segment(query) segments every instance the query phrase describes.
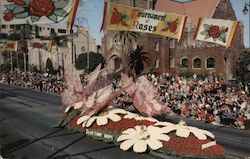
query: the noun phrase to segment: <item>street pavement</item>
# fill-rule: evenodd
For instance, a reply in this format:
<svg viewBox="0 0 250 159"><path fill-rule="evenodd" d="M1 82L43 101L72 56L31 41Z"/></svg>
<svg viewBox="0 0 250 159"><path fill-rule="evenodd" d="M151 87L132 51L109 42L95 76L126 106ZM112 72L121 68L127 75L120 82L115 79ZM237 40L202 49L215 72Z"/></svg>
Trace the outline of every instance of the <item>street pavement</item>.
<svg viewBox="0 0 250 159"><path fill-rule="evenodd" d="M63 110L61 106L61 96L47 93L0 84L0 146L1 150L0 153L4 158L13 159L151 159L164 158L169 159L173 157L167 157L157 153L139 154L132 152L125 152L121 150L117 146L92 139L81 133L75 132L65 129L53 127L60 121L63 114ZM215 126L209 124L205 124L201 122L188 119L184 119L188 124L209 130L215 134L217 142L225 147L227 152L226 158L245 158L250 157L250 130L241 130L223 127ZM177 123L181 119L178 117L172 117L166 116L161 119Z"/></svg>

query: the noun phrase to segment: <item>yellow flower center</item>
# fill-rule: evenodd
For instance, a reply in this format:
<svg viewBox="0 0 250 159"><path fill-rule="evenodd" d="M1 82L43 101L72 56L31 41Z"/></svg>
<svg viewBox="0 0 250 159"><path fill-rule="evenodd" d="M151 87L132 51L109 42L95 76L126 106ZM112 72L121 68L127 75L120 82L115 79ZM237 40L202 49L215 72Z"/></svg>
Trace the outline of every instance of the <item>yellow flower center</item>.
<svg viewBox="0 0 250 159"><path fill-rule="evenodd" d="M141 126L139 131L138 131L136 135L137 139L141 140L145 140L149 138L149 134L146 129L145 126Z"/></svg>
<svg viewBox="0 0 250 159"><path fill-rule="evenodd" d="M103 112L102 112L98 115L101 116L105 116L109 114L109 112L107 111Z"/></svg>

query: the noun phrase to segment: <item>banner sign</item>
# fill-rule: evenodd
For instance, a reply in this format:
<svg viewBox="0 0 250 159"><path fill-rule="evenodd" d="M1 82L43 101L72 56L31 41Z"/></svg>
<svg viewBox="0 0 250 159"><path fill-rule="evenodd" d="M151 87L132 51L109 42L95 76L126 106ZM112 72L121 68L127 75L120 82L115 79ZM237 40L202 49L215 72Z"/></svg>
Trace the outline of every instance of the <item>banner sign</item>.
<svg viewBox="0 0 250 159"><path fill-rule="evenodd" d="M12 41L0 40L0 51L13 51L17 52L17 41Z"/></svg>
<svg viewBox="0 0 250 159"><path fill-rule="evenodd" d="M227 47L231 47L232 46L232 42L238 25L239 23L238 21L224 20L220 19L204 18L200 18L199 21L196 32L195 37L196 40L204 41L219 44Z"/></svg>
<svg viewBox="0 0 250 159"><path fill-rule="evenodd" d="M1 24L24 24L28 22L30 24L39 24L58 23L62 21L67 21L67 26L69 30L71 28L74 21L75 14L79 4L79 0L1 0L0 5Z"/></svg>
<svg viewBox="0 0 250 159"><path fill-rule="evenodd" d="M176 14L161 12L152 10L148 10L140 8L132 7L113 3L109 3L107 7L104 8L108 9L104 12L104 18L105 24L102 26L108 30L131 31L150 33L165 36L171 38L180 40L182 35L187 17L187 16L180 15Z"/></svg>
<svg viewBox="0 0 250 159"><path fill-rule="evenodd" d="M30 41L28 42L29 46L29 50L32 49L42 49L47 51L50 52L51 48L51 41L46 40L48 41L42 40L43 41L39 40L32 40L34 41Z"/></svg>

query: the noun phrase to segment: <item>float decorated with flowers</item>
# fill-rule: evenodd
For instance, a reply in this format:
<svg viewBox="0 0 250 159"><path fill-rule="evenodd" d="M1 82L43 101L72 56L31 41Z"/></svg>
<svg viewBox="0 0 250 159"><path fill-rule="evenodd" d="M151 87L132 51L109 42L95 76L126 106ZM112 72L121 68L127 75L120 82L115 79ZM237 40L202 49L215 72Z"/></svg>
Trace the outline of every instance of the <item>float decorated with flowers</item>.
<svg viewBox="0 0 250 159"><path fill-rule="evenodd" d="M63 94L64 116L60 125L76 131L84 133L89 136L101 141L113 143L118 146L124 151L133 151L137 153L148 153L153 151L167 155L192 158L225 158L225 151L223 147L216 143L215 136L209 131L186 125L182 120L177 124L156 120L153 116L168 112L169 108L162 103L158 98L157 93L152 84L143 76L139 77L136 82L133 81L126 76L122 75L120 80L119 87L114 87L108 73L104 70L101 70L99 65L96 70L89 75L87 84L83 86L77 73L73 66L69 68L66 75L66 82L67 88ZM125 91L130 98L130 105L118 105L113 102L122 95Z"/></svg>

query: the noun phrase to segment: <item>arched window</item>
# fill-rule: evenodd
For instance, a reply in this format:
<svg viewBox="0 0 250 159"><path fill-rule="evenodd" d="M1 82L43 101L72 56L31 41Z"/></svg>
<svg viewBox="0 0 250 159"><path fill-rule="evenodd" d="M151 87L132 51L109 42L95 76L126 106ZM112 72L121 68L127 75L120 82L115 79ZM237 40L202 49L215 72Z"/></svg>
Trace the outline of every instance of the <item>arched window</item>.
<svg viewBox="0 0 250 159"><path fill-rule="evenodd" d="M155 64L155 68L159 68L159 59L156 59Z"/></svg>
<svg viewBox="0 0 250 159"><path fill-rule="evenodd" d="M184 68L188 68L189 62L190 61L186 58L183 58L181 61L181 67Z"/></svg>
<svg viewBox="0 0 250 159"><path fill-rule="evenodd" d="M170 68L174 68L175 66L175 59L174 58L170 58Z"/></svg>
<svg viewBox="0 0 250 159"><path fill-rule="evenodd" d="M170 41L170 48L175 48L175 40L173 39L171 40Z"/></svg>
<svg viewBox="0 0 250 159"><path fill-rule="evenodd" d="M206 63L206 67L209 68L215 68L215 59L211 57L207 59Z"/></svg>
<svg viewBox="0 0 250 159"><path fill-rule="evenodd" d="M193 61L193 68L201 68L201 59L199 58L195 58Z"/></svg>
<svg viewBox="0 0 250 159"><path fill-rule="evenodd" d="M155 51L159 51L159 42L158 40L155 44Z"/></svg>

